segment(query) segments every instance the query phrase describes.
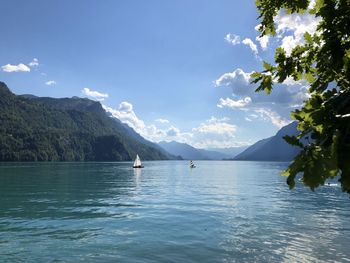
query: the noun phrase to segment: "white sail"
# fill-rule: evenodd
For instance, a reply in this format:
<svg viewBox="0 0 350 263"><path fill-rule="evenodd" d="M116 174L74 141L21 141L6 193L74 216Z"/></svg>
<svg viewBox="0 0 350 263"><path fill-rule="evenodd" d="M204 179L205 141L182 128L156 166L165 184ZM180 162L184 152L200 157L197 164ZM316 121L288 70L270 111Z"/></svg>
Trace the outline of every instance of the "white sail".
<svg viewBox="0 0 350 263"><path fill-rule="evenodd" d="M135 161L134 160L134 165L132 166L137 167L138 167L142 166L141 161L138 155L137 154Z"/></svg>

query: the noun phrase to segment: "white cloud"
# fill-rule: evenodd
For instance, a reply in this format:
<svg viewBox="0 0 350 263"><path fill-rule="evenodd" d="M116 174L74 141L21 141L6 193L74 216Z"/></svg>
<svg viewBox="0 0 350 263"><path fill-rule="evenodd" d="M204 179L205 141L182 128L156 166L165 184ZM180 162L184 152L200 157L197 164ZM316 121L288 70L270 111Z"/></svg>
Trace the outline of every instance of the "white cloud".
<svg viewBox="0 0 350 263"><path fill-rule="evenodd" d="M123 101L125 102L120 103L119 107L119 111L128 113L132 113L133 111L133 105L131 103L127 102Z"/></svg>
<svg viewBox="0 0 350 263"><path fill-rule="evenodd" d="M249 122L253 122L252 121L250 118L246 117L245 116L245 120Z"/></svg>
<svg viewBox="0 0 350 263"><path fill-rule="evenodd" d="M103 105L103 108L114 117L125 123L132 128L143 137L154 142L164 141L176 141L189 144L195 147L201 148L218 147L229 147L241 145L245 145L248 143L242 142L238 142L235 138L236 126L230 123L228 118L217 118L213 117L199 124L197 127L193 128L189 131L182 131L177 127L173 125L161 129L155 125L148 125L135 114L133 106L130 102L121 102L117 110ZM163 125L167 123L162 123Z"/></svg>
<svg viewBox="0 0 350 263"><path fill-rule="evenodd" d="M177 127L173 126L167 127L163 129L158 128L157 126L152 124L147 126L144 121L139 118L136 114L133 109L133 105L129 102L124 101L119 105L118 109L114 109L103 105L103 107L107 112L111 114L111 116L118 119L132 128L138 133L145 138L154 142L158 142L164 140L175 140L181 142L190 142L192 134L183 132L180 131Z"/></svg>
<svg viewBox="0 0 350 263"><path fill-rule="evenodd" d="M241 43L240 38L240 36L234 34L228 33L224 39L229 43L233 45L236 45Z"/></svg>
<svg viewBox="0 0 350 263"><path fill-rule="evenodd" d="M249 117L254 118L258 118L259 116L255 114L250 114Z"/></svg>
<svg viewBox="0 0 350 263"><path fill-rule="evenodd" d="M232 72L225 73L214 82L215 86L220 87L227 87L231 89L233 94L233 98L220 98L217 106L221 108L239 109L247 112L247 114L253 113L258 114L259 118L270 122L276 126L280 127L287 123L290 118L290 112L293 108L300 107L304 101L310 96L308 92L308 84L304 81L295 81L291 78L289 78L282 84L275 84L272 93L268 96L263 92L255 92L257 85L251 83L250 73L245 72L241 69L237 69ZM247 117L251 120L257 116L252 115Z"/></svg>
<svg viewBox="0 0 350 263"><path fill-rule="evenodd" d="M85 88L81 91L82 93L82 94L91 98L99 101L103 101L104 99L109 97L110 96L106 93L101 93L97 91L90 90L89 88Z"/></svg>
<svg viewBox="0 0 350 263"><path fill-rule="evenodd" d="M22 63L21 63L17 65L14 65L8 64L1 67L4 72L30 72L30 68L26 65Z"/></svg>
<svg viewBox="0 0 350 263"><path fill-rule="evenodd" d="M262 49L262 50L266 50L268 45L269 40L269 36L265 35L263 36L257 36L256 39L259 43Z"/></svg>
<svg viewBox="0 0 350 263"><path fill-rule="evenodd" d="M247 94L247 87L249 86L250 80L250 74L252 73L247 72L247 73L242 70L243 69L238 68L232 72L225 73L216 80L215 79L214 83L216 87L220 87L224 86L232 88L232 90L235 95L239 95L239 96Z"/></svg>
<svg viewBox="0 0 350 263"><path fill-rule="evenodd" d="M285 126L291 122L291 121L281 117L279 114L269 109L263 108L257 108L253 111L260 115L261 118L265 120L272 121L270 122L279 128L283 128L281 127Z"/></svg>
<svg viewBox="0 0 350 263"><path fill-rule="evenodd" d="M287 55L290 55L293 48L297 46L297 45L301 43L301 40L299 39L297 39L292 36L287 36L283 38L282 41L281 47L285 50Z"/></svg>
<svg viewBox="0 0 350 263"><path fill-rule="evenodd" d="M296 81L290 76L286 78L283 83L284 84L288 86L301 85L307 85L307 83L306 82L302 80L303 81Z"/></svg>
<svg viewBox="0 0 350 263"><path fill-rule="evenodd" d="M216 148L237 146L240 143L235 139L235 134L237 130L237 126L228 122L230 118L218 118L212 117L204 122L200 123L198 127L192 129L193 138L192 141L192 145L198 148Z"/></svg>
<svg viewBox="0 0 350 263"><path fill-rule="evenodd" d="M180 134L180 130L177 128L173 126L172 126L166 131L166 135L170 137L175 137L179 135Z"/></svg>
<svg viewBox="0 0 350 263"><path fill-rule="evenodd" d="M240 44L246 45L253 51L256 56L258 53L257 45L249 38L245 38L242 42L241 39L242 38L238 35L232 34L233 33L228 33L224 38L226 41L234 46ZM262 46L264 46L266 48L268 41L268 37L262 37L261 39L257 37L256 40L258 40Z"/></svg>
<svg viewBox="0 0 350 263"><path fill-rule="evenodd" d="M133 109L133 105L129 102L124 101L119 104L119 105L118 109L114 109L103 105L104 109L114 117L118 119L122 122L125 123L143 136L149 139L147 136L148 130L145 124L142 120L138 118ZM151 134L158 132L154 129L154 126L149 126L149 130Z"/></svg>
<svg viewBox="0 0 350 263"><path fill-rule="evenodd" d="M49 86L54 85L58 84L57 83L57 82L53 80L50 80L44 83Z"/></svg>
<svg viewBox="0 0 350 263"><path fill-rule="evenodd" d="M314 34L320 21L320 18L316 18L315 16L308 13L300 14L294 13L296 14L288 14L284 11L280 11L274 19L276 24L277 37L282 39L282 43L281 45L285 50L288 55L290 55L292 49L298 45L304 43L304 39L303 37L305 32L309 32L310 34ZM314 2L310 2L310 6L312 6Z"/></svg>
<svg viewBox="0 0 350 263"><path fill-rule="evenodd" d="M249 46L250 48L254 53L256 55L258 54L258 50L256 45L250 38L246 38L241 42L245 45Z"/></svg>
<svg viewBox="0 0 350 263"><path fill-rule="evenodd" d="M156 119L155 122L160 122L158 123L166 124L170 123L169 120L160 118L158 119Z"/></svg>
<svg viewBox="0 0 350 263"><path fill-rule="evenodd" d="M251 103L251 98L249 97L245 97L245 98L237 100L233 100L229 98L223 99L224 98L220 98L219 103L217 106L220 108L226 107L231 108L241 108L245 107Z"/></svg>
<svg viewBox="0 0 350 263"><path fill-rule="evenodd" d="M261 26L261 24L259 24L255 26L254 29L259 32L260 32L259 29Z"/></svg>
<svg viewBox="0 0 350 263"><path fill-rule="evenodd" d="M39 62L37 58L34 58L28 65L31 67L38 67L39 66Z"/></svg>
<svg viewBox="0 0 350 263"><path fill-rule="evenodd" d="M296 46L304 43L304 36L305 32L309 32L310 34L314 34L321 19L307 12L300 14L301 13L288 14L285 10L281 10L274 18L276 29L277 37L276 39L280 41L281 47L286 51L287 55L291 55L291 50ZM257 36L255 40L259 42L262 49L265 51L269 42L269 36L261 36ZM316 3L315 0L311 0L308 9L313 9ZM261 25L260 23L253 28L258 32Z"/></svg>
<svg viewBox="0 0 350 263"><path fill-rule="evenodd" d="M309 4L308 9L313 9L314 8L316 4L316 0L310 0Z"/></svg>
<svg viewBox="0 0 350 263"><path fill-rule="evenodd" d="M308 91L308 84L304 81L295 81L291 78L287 78L283 84L275 84L273 90L271 94L267 96L264 92L254 92L258 85L254 84L251 84L250 72L245 72L239 68L231 72L225 73L213 82L216 87L227 87L231 89L234 96L238 98L238 101L243 100L243 102L245 97L250 97L251 101L249 102L252 107L257 103L274 103L279 104L284 106L284 107L297 104L301 104L309 96ZM230 100L226 100L226 106L230 105ZM224 102L220 104L224 107Z"/></svg>
<svg viewBox="0 0 350 263"><path fill-rule="evenodd" d="M231 124L227 123L228 118L226 118L218 119L214 117L210 117L212 118L203 123L201 123L199 127L192 129L192 131L205 134L233 134L236 130L236 126Z"/></svg>

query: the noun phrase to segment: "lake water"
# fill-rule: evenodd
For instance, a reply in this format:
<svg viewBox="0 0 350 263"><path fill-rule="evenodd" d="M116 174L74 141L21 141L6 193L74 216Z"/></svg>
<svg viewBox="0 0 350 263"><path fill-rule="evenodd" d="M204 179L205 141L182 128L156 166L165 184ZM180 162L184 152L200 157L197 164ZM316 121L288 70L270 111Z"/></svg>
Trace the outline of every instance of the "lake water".
<svg viewBox="0 0 350 263"><path fill-rule="evenodd" d="M291 192L279 174L288 164L263 162L206 161L196 162L197 168L191 170L186 161L163 161L159 162L146 162L143 170L133 170L130 163L0 163L0 262L330 262L350 262L350 198L337 186L324 186L313 192L299 184Z"/></svg>

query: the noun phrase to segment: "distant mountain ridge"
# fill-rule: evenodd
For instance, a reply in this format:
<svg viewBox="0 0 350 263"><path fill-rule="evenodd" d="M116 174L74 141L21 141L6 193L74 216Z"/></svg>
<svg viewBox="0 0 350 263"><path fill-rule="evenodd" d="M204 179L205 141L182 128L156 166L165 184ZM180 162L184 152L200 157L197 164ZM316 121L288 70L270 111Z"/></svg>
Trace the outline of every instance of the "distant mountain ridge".
<svg viewBox="0 0 350 263"><path fill-rule="evenodd" d="M169 142L162 141L157 144L161 147L166 151L173 155L177 156L181 156L183 159L188 160L207 160L210 158L205 157L199 150L187 144L173 141Z"/></svg>
<svg viewBox="0 0 350 263"><path fill-rule="evenodd" d="M286 142L282 137L286 135L292 136L298 134L297 126L297 122L293 122L288 125L280 129L276 134L276 135L259 141L254 144L241 153L236 156L233 160L240 160L263 161L290 161L300 152L300 148L291 145Z"/></svg>
<svg viewBox="0 0 350 263"><path fill-rule="evenodd" d="M250 146L249 145L245 146L230 147L222 148L210 148L205 150L210 151L218 152L224 154L229 158L231 159L235 157L237 155L242 152Z"/></svg>
<svg viewBox="0 0 350 263"><path fill-rule="evenodd" d="M129 127L119 121L108 116L100 103L84 98L60 98L38 97L31 95L22 95L17 96L11 92L4 82L0 82L0 157L0 161L113 161L132 160L138 153L143 160L154 160L174 158L157 145L144 139Z"/></svg>
<svg viewBox="0 0 350 263"><path fill-rule="evenodd" d="M180 143L175 141L167 142L163 141L158 143L158 145L171 154L177 156L181 156L183 159L188 160L216 160L231 159L235 156L218 151L221 150L218 148L215 150L198 149L185 143Z"/></svg>

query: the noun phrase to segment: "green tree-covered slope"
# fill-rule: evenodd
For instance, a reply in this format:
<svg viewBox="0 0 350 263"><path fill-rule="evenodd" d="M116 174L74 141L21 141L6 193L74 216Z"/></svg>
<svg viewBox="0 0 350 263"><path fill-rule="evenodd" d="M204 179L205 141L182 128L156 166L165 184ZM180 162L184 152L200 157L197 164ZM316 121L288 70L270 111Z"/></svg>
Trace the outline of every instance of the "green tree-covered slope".
<svg viewBox="0 0 350 263"><path fill-rule="evenodd" d="M134 139L130 131L120 122L107 116L100 103L88 99L72 98L55 99L51 98L42 98L31 96L17 96L10 91L4 82L0 82L0 161L117 161L132 160L138 153L143 160L168 159L172 157L149 142L145 143Z"/></svg>

